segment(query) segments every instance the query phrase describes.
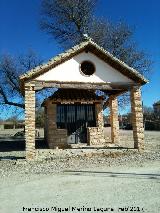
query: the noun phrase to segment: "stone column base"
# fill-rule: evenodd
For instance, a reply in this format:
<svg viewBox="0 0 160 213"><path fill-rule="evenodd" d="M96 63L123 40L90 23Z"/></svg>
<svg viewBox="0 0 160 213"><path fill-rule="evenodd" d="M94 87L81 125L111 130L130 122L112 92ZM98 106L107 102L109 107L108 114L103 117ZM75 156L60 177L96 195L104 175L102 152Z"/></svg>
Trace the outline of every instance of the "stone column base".
<svg viewBox="0 0 160 213"><path fill-rule="evenodd" d="M87 143L89 146L96 145L103 145L105 144L105 140L104 133L101 129L102 128L94 127L88 127L87 130Z"/></svg>

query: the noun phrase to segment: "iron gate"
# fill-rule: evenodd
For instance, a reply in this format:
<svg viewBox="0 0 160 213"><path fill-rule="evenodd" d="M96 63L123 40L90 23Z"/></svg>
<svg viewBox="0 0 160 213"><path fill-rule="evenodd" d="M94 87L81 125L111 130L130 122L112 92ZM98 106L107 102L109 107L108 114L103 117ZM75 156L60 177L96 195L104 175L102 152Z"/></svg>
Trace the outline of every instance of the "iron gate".
<svg viewBox="0 0 160 213"><path fill-rule="evenodd" d="M87 127L94 127L96 126L95 113L95 105L91 104L58 104L57 107L57 128L62 129L67 129L68 139L68 143L86 143L87 141Z"/></svg>

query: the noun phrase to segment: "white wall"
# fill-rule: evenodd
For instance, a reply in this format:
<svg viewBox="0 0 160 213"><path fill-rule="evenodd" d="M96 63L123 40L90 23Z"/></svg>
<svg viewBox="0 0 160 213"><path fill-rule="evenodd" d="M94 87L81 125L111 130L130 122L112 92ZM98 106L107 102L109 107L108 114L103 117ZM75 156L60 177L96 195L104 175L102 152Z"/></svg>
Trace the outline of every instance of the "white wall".
<svg viewBox="0 0 160 213"><path fill-rule="evenodd" d="M93 54L91 53L86 53L84 52L61 64L36 78L36 80L54 81L69 82L82 82L95 83L116 82L133 82L132 80L123 75L119 72L103 61ZM80 63L85 60L88 60L94 63L94 64L96 68L96 72L91 76L86 76L81 73L79 69L80 65Z"/></svg>

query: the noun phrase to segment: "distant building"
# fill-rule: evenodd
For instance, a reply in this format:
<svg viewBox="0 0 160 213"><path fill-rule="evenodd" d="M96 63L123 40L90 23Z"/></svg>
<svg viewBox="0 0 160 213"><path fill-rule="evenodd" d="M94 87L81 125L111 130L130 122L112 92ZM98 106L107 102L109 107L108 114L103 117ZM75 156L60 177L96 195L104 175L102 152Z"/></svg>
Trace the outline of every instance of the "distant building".
<svg viewBox="0 0 160 213"><path fill-rule="evenodd" d="M0 130L9 129L19 129L24 128L24 121L19 121L15 123L16 122L10 121L0 121Z"/></svg>
<svg viewBox="0 0 160 213"><path fill-rule="evenodd" d="M154 113L156 114L160 114L160 101L157 102L153 104Z"/></svg>

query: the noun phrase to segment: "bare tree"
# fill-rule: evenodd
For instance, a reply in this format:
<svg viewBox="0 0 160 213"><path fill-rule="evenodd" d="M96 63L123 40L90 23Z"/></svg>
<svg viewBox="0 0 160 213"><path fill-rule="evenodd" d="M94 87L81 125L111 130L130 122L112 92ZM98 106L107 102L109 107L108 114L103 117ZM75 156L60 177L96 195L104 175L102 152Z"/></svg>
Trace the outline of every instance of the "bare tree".
<svg viewBox="0 0 160 213"><path fill-rule="evenodd" d="M58 41L63 47L67 48L78 43L83 40L83 34L86 33L97 43L103 47L121 60L125 62L129 65L137 69L142 73L146 73L150 68L151 62L143 51L140 51L135 43L132 39L133 34L133 30L125 24L121 23L114 24L102 18L96 17L94 13L96 6L97 0L42 0L42 16L41 27L44 31L48 33ZM25 55L17 57L13 57L10 55L5 55L1 56L0 61L0 74L1 78L0 85L0 105L2 106L6 105L11 106L22 109L24 109L24 98L20 90L19 80L18 76L23 73L38 65L42 62L33 51L30 51ZM42 92L39 92L41 97Z"/></svg>
<svg viewBox="0 0 160 213"><path fill-rule="evenodd" d="M98 44L103 47L115 56L121 60L125 62L130 66L138 70L143 74L150 70L151 62L148 57L146 53L140 50L137 45L133 40L134 30L126 24L120 22L115 24L110 22L103 18L97 17L95 16L96 0L42 0L41 15L42 13L41 25L41 29L45 31L59 42L64 48L68 48L80 42L83 38L83 34L87 34Z"/></svg>
<svg viewBox="0 0 160 213"><path fill-rule="evenodd" d="M42 16L43 16L41 24L41 28L46 31L59 41L63 46L68 47L69 47L79 42L82 38L83 34L88 32L88 26L90 25L92 17L93 10L95 6L96 0L46 0L42 0Z"/></svg>
<svg viewBox="0 0 160 213"><path fill-rule="evenodd" d="M134 34L134 29L122 22L114 23L110 22L103 18L95 16L95 12L97 1L95 0L42 0L41 11L42 16L40 25L42 30L47 33L53 38L56 39L63 48L69 48L74 45L75 45L83 40L83 35L86 34L90 37L98 44L118 58L137 70L142 74L149 75L151 68L152 63L147 54L143 51L139 49L136 43L133 38ZM129 103L129 94L127 93L119 97L119 106L123 108Z"/></svg>
<svg viewBox="0 0 160 213"><path fill-rule="evenodd" d="M0 83L0 106L6 106L6 105L15 107L20 109L24 109L24 98L22 93L21 93L19 81L19 75L29 70L42 63L42 59L41 61L36 54L31 50L29 50L27 54L16 57L6 54L1 56L0 61L0 74L1 78Z"/></svg>
<svg viewBox="0 0 160 213"><path fill-rule="evenodd" d="M147 120L152 120L156 119L154 113L154 111L152 107L144 106L143 107L143 117L144 121Z"/></svg>

